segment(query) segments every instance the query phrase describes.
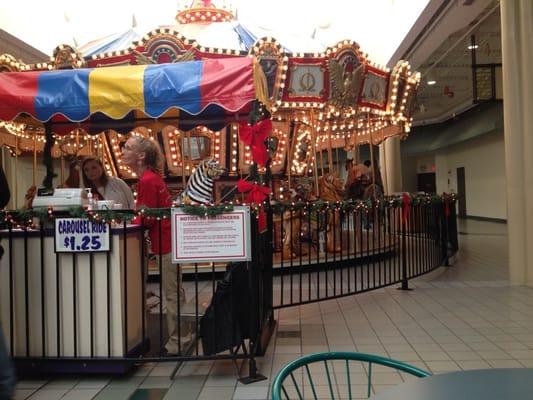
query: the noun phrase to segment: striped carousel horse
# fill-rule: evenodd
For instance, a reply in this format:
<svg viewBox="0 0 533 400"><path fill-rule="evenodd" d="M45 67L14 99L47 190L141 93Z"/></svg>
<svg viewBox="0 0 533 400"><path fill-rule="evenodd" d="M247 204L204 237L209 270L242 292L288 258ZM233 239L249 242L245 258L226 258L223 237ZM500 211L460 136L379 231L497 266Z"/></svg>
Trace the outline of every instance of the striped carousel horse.
<svg viewBox="0 0 533 400"><path fill-rule="evenodd" d="M213 191L214 193L214 181L220 177L226 170L221 166L217 160L210 158L201 161L187 182L185 189L176 200L175 204L208 204L214 202Z"/></svg>

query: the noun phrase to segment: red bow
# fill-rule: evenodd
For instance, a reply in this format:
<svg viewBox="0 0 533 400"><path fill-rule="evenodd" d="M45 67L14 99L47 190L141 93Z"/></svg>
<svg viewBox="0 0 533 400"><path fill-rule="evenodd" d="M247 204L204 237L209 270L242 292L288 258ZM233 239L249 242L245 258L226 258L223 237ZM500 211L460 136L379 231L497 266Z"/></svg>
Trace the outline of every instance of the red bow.
<svg viewBox="0 0 533 400"><path fill-rule="evenodd" d="M402 193L402 219L404 224L407 222L410 210L410 204L411 200L410 196L406 193Z"/></svg>
<svg viewBox="0 0 533 400"><path fill-rule="evenodd" d="M240 193L248 193L245 202L260 204L267 198L271 191L268 187L260 185L256 183L251 183L242 179L237 182L237 188Z"/></svg>
<svg viewBox="0 0 533 400"><path fill-rule="evenodd" d="M259 122L252 126L251 126L246 123L241 123L239 130L240 137L243 143L250 146L253 159L257 164L264 166L268 159L268 154L266 146L264 142L272 130L272 123L270 119L266 119Z"/></svg>
<svg viewBox="0 0 533 400"><path fill-rule="evenodd" d="M251 203L255 203L259 205L258 222L259 231L261 232L265 231L267 226L266 215L262 206L262 202L267 199L268 195L271 193L270 188L260 185L256 183L251 183L241 179L237 183L237 190L241 193L248 193L246 197L245 201Z"/></svg>
<svg viewBox="0 0 533 400"><path fill-rule="evenodd" d="M448 218L450 216L450 212L449 201L448 197L445 192L444 194L443 192L444 210L445 216Z"/></svg>

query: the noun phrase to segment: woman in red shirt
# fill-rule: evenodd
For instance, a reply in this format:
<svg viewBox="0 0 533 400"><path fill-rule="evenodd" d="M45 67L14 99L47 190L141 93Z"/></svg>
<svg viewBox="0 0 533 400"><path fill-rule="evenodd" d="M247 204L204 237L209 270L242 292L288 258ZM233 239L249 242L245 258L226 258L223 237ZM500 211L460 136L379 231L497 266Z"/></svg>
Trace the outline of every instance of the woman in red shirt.
<svg viewBox="0 0 533 400"><path fill-rule="evenodd" d="M151 250L157 257L161 257L162 269L162 285L166 302L166 310L169 339L165 346L168 354L180 354L180 348L184 348L191 339L190 333L184 324L179 324L183 327L178 334L178 306L177 297L179 291L180 305L185 304L185 294L182 284L180 265L172 264L171 249L171 226L169 219L156 220L143 217L142 225L148 228ZM166 184L162 178L163 156L159 145L153 139L146 139L141 136L133 135L127 141L122 150L122 160L124 164L132 168L138 177L136 208L146 207L151 208L164 208L171 207L172 202Z"/></svg>

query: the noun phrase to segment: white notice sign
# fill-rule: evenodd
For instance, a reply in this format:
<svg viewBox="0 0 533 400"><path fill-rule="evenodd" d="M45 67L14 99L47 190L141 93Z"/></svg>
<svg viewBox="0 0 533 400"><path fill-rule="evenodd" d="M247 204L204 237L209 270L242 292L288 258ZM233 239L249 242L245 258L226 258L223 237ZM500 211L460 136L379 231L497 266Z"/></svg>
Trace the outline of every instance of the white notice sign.
<svg viewBox="0 0 533 400"><path fill-rule="evenodd" d="M177 263L219 262L240 261L247 261L251 260L250 213L249 207L236 206L233 211L206 218L184 213L180 208L173 208L171 217L172 231L172 262Z"/></svg>

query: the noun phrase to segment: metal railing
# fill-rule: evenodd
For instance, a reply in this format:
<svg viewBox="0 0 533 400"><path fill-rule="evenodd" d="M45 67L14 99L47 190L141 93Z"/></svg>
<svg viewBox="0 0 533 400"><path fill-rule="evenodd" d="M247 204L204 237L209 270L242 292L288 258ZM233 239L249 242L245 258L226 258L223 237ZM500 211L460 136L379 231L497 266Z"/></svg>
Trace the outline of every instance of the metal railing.
<svg viewBox="0 0 533 400"><path fill-rule="evenodd" d="M449 251L457 251L457 236L454 206L445 211L444 203L421 203L409 208L409 213L404 217L402 207L374 203L369 207L361 207L347 203L328 204L319 208L312 204L274 213L274 225L275 251L273 256L275 273L273 307L279 308L336 298L372 290L400 283L404 289L408 289L408 280L431 271L448 262Z"/></svg>
<svg viewBox="0 0 533 400"><path fill-rule="evenodd" d="M264 353L273 324L271 300L272 277L267 235L258 233L256 219L252 217L252 261L227 265L207 264L179 265L189 278L183 282L186 302L182 305L178 296L176 310L178 349L177 354L167 354L165 345L169 337L164 288L165 284L161 257L147 257L143 230L137 225L115 224L111 230L111 250L106 253L54 253L54 230L50 224L41 223L32 227L16 228L10 227L1 233L3 246L6 250L0 264L0 319L9 349L18 370L23 373L123 373L136 363L167 360L178 361L224 359L248 361L248 371L242 371L245 364L235 365L245 382L262 378L255 368L255 357ZM159 274L155 282L147 276L149 263ZM188 330L187 343L183 343L179 328ZM181 287L177 283L174 292L179 293Z"/></svg>
<svg viewBox="0 0 533 400"><path fill-rule="evenodd" d="M185 304L178 298L176 320L193 334L189 345L180 346L179 354L166 354L165 349L168 333L161 257L154 260L146 256L144 233L140 227L123 222L112 227L111 251L104 253L54 253L54 229L42 222L31 228L15 229L11 227L0 232L5 253L0 263L0 318L9 349L19 370L25 372L122 373L134 364L151 361L233 360L244 383L262 379L255 366L255 358L264 353L274 326L273 309L342 297L399 283L406 290L409 280L448 263L448 257L457 250L457 232L454 207L447 208L443 203L423 203L410 207L408 216L401 208L384 203L361 207L356 204L339 203L288 208L271 207L268 211L268 230L262 234L258 230L256 218L251 218L252 260L244 263L223 265L213 263L180 265L184 274ZM149 270L160 276L154 281L148 275ZM238 367L236 360L246 361Z"/></svg>

